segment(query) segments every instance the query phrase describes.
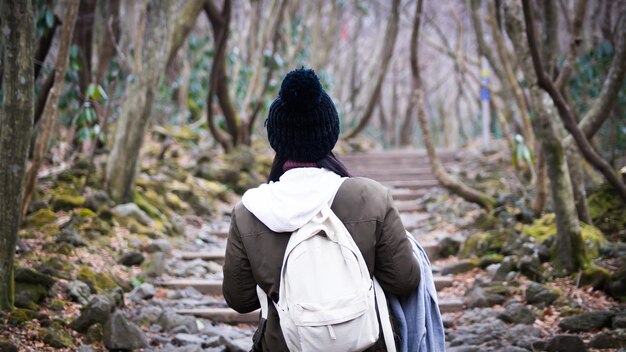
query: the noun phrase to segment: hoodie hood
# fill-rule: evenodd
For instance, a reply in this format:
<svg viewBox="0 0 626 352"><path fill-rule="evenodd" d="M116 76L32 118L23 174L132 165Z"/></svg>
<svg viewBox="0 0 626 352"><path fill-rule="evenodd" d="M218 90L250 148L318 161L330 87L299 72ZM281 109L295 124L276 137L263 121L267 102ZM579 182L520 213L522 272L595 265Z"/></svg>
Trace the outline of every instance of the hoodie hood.
<svg viewBox="0 0 626 352"><path fill-rule="evenodd" d="M274 232L292 232L303 226L319 212L324 206L331 204L339 188L345 179L331 171L321 168L297 168L286 171L280 178L278 182L271 182L249 190L242 196L242 204L263 223Z"/></svg>

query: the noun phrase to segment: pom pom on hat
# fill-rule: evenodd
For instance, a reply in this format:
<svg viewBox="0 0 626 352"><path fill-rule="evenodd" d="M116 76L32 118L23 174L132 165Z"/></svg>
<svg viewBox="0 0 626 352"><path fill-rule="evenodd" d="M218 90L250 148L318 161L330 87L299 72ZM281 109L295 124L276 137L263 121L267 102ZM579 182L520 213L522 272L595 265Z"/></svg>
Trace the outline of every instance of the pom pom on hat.
<svg viewBox="0 0 626 352"><path fill-rule="evenodd" d="M267 122L268 139L272 147L277 153L290 160L305 162L310 162L319 160L326 156L332 150L338 139L339 133L339 122L338 115L332 100L324 90L314 70L301 68L288 73L283 80L278 96L270 106Z"/></svg>

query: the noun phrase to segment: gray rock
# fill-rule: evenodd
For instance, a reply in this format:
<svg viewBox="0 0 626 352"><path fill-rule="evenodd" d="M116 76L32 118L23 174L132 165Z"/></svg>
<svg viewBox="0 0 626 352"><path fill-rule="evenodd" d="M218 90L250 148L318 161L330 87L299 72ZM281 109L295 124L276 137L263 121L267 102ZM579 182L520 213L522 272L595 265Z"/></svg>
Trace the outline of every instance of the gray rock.
<svg viewBox="0 0 626 352"><path fill-rule="evenodd" d="M163 327L164 331L169 331L176 327L181 326L186 326L189 333L198 333L198 328L195 317L191 316L182 315L176 314L173 310L169 309L165 309L162 313L157 322L157 324Z"/></svg>
<svg viewBox="0 0 626 352"><path fill-rule="evenodd" d="M521 257L519 264L519 271L530 279L534 281L540 282L544 281L543 269L540 261L538 255L535 254L531 255L525 255Z"/></svg>
<svg viewBox="0 0 626 352"><path fill-rule="evenodd" d="M127 320L123 314L118 311L113 314L103 327L103 340L106 347L110 350L131 350L143 348L147 348L149 346L146 337L139 327Z"/></svg>
<svg viewBox="0 0 626 352"><path fill-rule="evenodd" d="M546 346L546 350L549 352L586 352L585 346L581 338L576 335L556 335L549 340Z"/></svg>
<svg viewBox="0 0 626 352"><path fill-rule="evenodd" d="M98 323L104 324L108 320L111 315L111 313L115 307L115 303L108 297L103 295L93 295L89 302L81 311L80 316L70 323L70 327L74 330L80 332L86 332L91 325Z"/></svg>
<svg viewBox="0 0 626 352"><path fill-rule="evenodd" d="M132 218L136 220L143 225L149 226L152 222L152 219L142 210L134 203L125 203L127 204L122 204L115 206L112 210L113 214L120 217L127 217Z"/></svg>
<svg viewBox="0 0 626 352"><path fill-rule="evenodd" d="M147 247L146 245L145 251L148 253L162 252L168 254L172 251L172 247L170 243L166 240L165 239L161 239L159 240L155 240L151 242Z"/></svg>
<svg viewBox="0 0 626 352"><path fill-rule="evenodd" d="M572 332L587 332L592 330L610 326L614 313L609 311L594 311L577 314L567 317L563 319L559 322L559 326L562 330Z"/></svg>
<svg viewBox="0 0 626 352"><path fill-rule="evenodd" d="M148 260L144 264L144 274L146 277L153 278L158 277L164 274L166 267L166 257L165 253L161 252L155 252L150 255Z"/></svg>
<svg viewBox="0 0 626 352"><path fill-rule="evenodd" d="M128 267L141 265L145 259L142 253L140 252L134 251L130 251L125 253L118 259L118 263Z"/></svg>
<svg viewBox="0 0 626 352"><path fill-rule="evenodd" d="M247 352L251 350L253 342L251 337L246 337L234 339L229 338L222 336L222 343L226 346L228 351L233 352Z"/></svg>
<svg viewBox="0 0 626 352"><path fill-rule="evenodd" d="M529 309L524 305L518 302L514 302L507 305L505 311L499 314L498 318L508 323L519 324L533 324L535 320L535 314Z"/></svg>
<svg viewBox="0 0 626 352"><path fill-rule="evenodd" d="M182 236L185 235L186 231L186 226L187 224L184 218L180 216L174 216L170 218L170 221L172 225L172 229L174 233L174 234Z"/></svg>
<svg viewBox="0 0 626 352"><path fill-rule="evenodd" d="M94 211L98 211L101 207L106 206L110 207L114 205L114 204L107 193L101 190L100 190L86 196L85 200L84 207L88 208Z"/></svg>
<svg viewBox="0 0 626 352"><path fill-rule="evenodd" d="M204 339L196 335L183 333L177 333L172 340L172 343L177 346L194 345L200 345L204 343Z"/></svg>
<svg viewBox="0 0 626 352"><path fill-rule="evenodd" d="M509 346L505 347L500 351L505 352L528 352L528 349L523 348L515 346Z"/></svg>
<svg viewBox="0 0 626 352"><path fill-rule="evenodd" d="M503 260L497 270L493 278L493 281L505 281L508 274L513 271L517 269L517 257L513 256L506 256Z"/></svg>
<svg viewBox="0 0 626 352"><path fill-rule="evenodd" d="M95 352L95 351L92 347L85 345L80 345L76 350L76 352Z"/></svg>
<svg viewBox="0 0 626 352"><path fill-rule="evenodd" d="M144 283L134 288L130 293L129 296L133 301L138 302L151 299L156 293L156 289L152 284L148 283Z"/></svg>
<svg viewBox="0 0 626 352"><path fill-rule="evenodd" d="M56 243L67 243L75 247L82 247L87 246L87 243L79 232L72 226L68 226L61 231L58 235L56 239Z"/></svg>
<svg viewBox="0 0 626 352"><path fill-rule="evenodd" d="M23 268L15 268L14 273L14 281L17 283L24 283L31 284L40 285L44 287L49 290L56 283L55 279L38 271L34 270L30 268Z"/></svg>
<svg viewBox="0 0 626 352"><path fill-rule="evenodd" d="M72 301L80 303L81 305L85 305L89 303L89 301L91 294L91 290L89 286L85 283L79 280L75 280L68 283L66 290L67 290L68 296Z"/></svg>
<svg viewBox="0 0 626 352"><path fill-rule="evenodd" d="M471 345L473 346L460 346L452 347L445 350L448 352L481 352L484 350L480 347Z"/></svg>
<svg viewBox="0 0 626 352"><path fill-rule="evenodd" d="M439 243L439 256L442 258L446 258L450 256L455 255L459 252L461 245L461 240L453 237L444 237Z"/></svg>
<svg viewBox="0 0 626 352"><path fill-rule="evenodd" d="M482 287L477 285L466 291L464 299L466 304L469 308L484 307L489 307L503 303L505 299L505 296Z"/></svg>
<svg viewBox="0 0 626 352"><path fill-rule="evenodd" d="M441 275L456 274L464 273L469 271L477 267L477 264L475 260L468 259L464 259L455 263L445 266L441 270Z"/></svg>
<svg viewBox="0 0 626 352"><path fill-rule="evenodd" d="M626 328L626 312L621 312L614 316L612 320L612 328L615 329Z"/></svg>
<svg viewBox="0 0 626 352"><path fill-rule="evenodd" d="M542 336L541 330L530 325L521 324L512 326L511 328L507 330L507 338L513 345L530 350L533 350L532 346L536 343L541 341L540 337Z"/></svg>
<svg viewBox="0 0 626 352"><path fill-rule="evenodd" d="M161 308L154 306L144 306L133 320L138 324L142 326L150 326L156 323L159 319L163 311Z"/></svg>
<svg viewBox="0 0 626 352"><path fill-rule="evenodd" d="M552 304L555 300L559 298L560 294L553 290L547 288L539 284L531 282L528 286L526 290L525 295L527 303L540 306L546 306Z"/></svg>
<svg viewBox="0 0 626 352"><path fill-rule="evenodd" d="M626 347L626 329L617 329L599 333L591 338L589 345L590 348L606 349L613 348L621 348Z"/></svg>

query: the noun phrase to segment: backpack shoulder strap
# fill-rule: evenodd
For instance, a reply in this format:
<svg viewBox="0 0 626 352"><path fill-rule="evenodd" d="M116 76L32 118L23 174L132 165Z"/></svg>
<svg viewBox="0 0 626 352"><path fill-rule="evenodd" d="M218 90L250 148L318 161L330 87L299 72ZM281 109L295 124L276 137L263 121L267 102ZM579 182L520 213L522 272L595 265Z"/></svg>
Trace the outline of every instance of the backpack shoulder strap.
<svg viewBox="0 0 626 352"><path fill-rule="evenodd" d="M392 328L385 294L382 288L378 282L374 277L373 279L373 283L375 291L376 303L380 319L383 336L385 342L386 350L389 352L396 352L395 341Z"/></svg>
<svg viewBox="0 0 626 352"><path fill-rule="evenodd" d="M258 298L260 303L261 309L261 317L266 320L267 320L268 314L268 296L257 284L256 289Z"/></svg>

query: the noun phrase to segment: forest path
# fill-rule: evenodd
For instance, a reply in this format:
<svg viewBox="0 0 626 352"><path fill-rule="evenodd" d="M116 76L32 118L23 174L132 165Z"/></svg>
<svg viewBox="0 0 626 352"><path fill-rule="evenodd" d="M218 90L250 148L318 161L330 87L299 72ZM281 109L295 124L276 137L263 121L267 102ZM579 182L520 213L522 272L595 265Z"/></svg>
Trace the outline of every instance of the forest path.
<svg viewBox="0 0 626 352"><path fill-rule="evenodd" d="M259 315L258 311L245 314L240 314L227 307L222 295L222 277L221 267L223 263L227 234L227 224L223 222L220 226L209 228L205 226L198 228L195 233L186 235L191 240L186 245L173 251L173 259L168 262L169 273L154 283L167 290L166 297L176 300L173 305L175 312L179 314L191 315L214 322L229 323L257 323ZM392 151L346 154L339 157L355 176L365 176L378 181L390 188L406 227L411 233L419 227L421 222L430 221L431 215L421 209L418 199L439 185L432 174L428 158L423 151L396 150ZM442 312L455 312L463 309L462 298L440 298L439 304ZM431 261L437 260L439 252L439 244L431 240L415 236L429 254ZM437 267L433 268L436 289L440 290L453 285L452 277L439 275ZM454 151L444 151L440 155L443 162L449 164L454 163L455 155ZM182 297L178 293L186 291L193 297Z"/></svg>

